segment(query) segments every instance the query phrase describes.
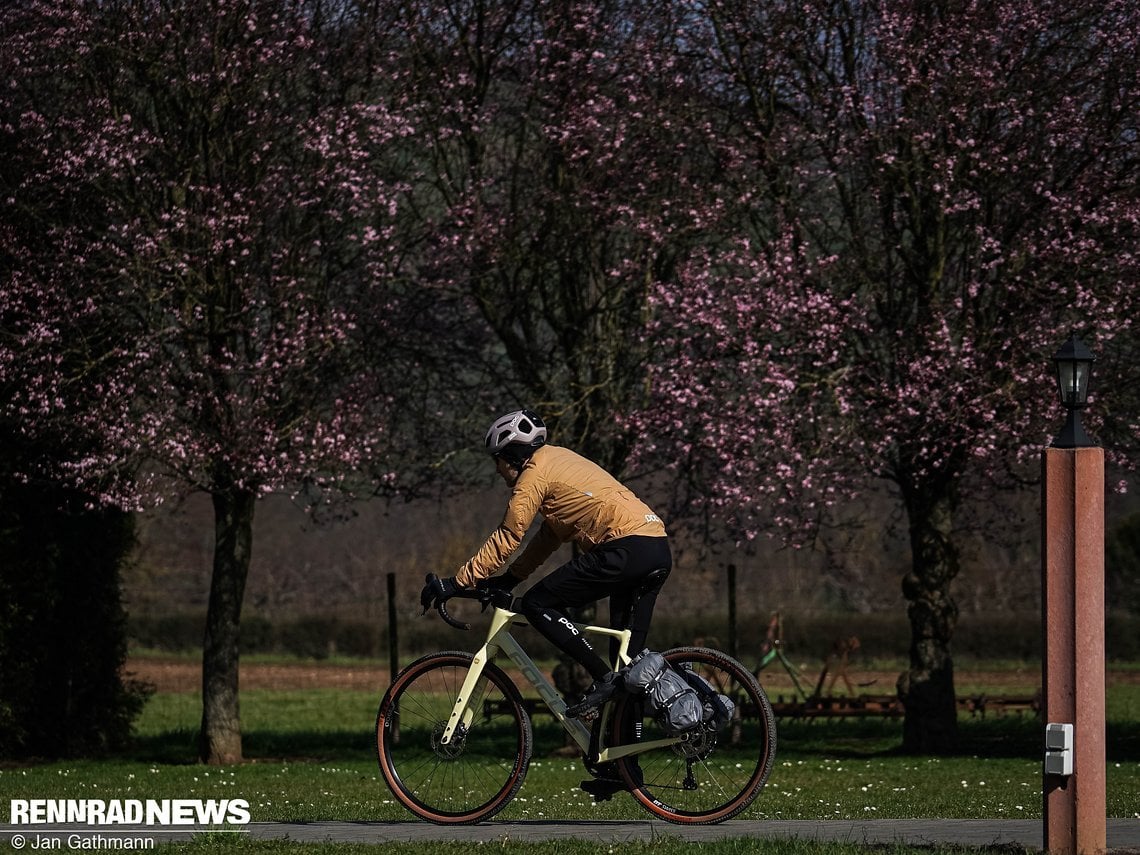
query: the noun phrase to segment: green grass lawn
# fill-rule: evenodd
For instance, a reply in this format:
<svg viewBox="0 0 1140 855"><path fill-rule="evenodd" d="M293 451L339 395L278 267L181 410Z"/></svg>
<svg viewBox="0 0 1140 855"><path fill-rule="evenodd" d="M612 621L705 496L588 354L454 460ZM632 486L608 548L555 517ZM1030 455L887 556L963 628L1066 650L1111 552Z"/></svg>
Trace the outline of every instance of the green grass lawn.
<svg viewBox="0 0 1140 855"><path fill-rule="evenodd" d="M245 798L255 821L348 820L399 820L409 816L386 789L376 767L372 728L378 698L371 693L322 689L292 692L244 691L242 707L246 763L228 767L204 767L193 762L201 699L194 693L154 695L138 722L136 743L127 756L108 761L69 761L0 769L0 798ZM780 723L776 764L766 788L745 816L758 819L831 819L941 817L950 818L1041 817L1041 722L1029 716L962 718L960 753L946 757L912 757L899 754L901 722L876 719ZM632 819L646 816L630 799L620 797L598 806L577 787L584 773L578 759L555 757L563 736L544 716L535 720L535 758L519 797L500 815L502 819ZM1109 689L1108 815L1134 817L1140 802L1140 686Z"/></svg>
<svg viewBox="0 0 1140 855"><path fill-rule="evenodd" d="M137 724L137 738L129 753L116 759L54 762L0 768L0 804L11 798L246 799L253 821L396 821L412 819L387 790L377 770L372 730L379 697L371 692L315 689L302 691L246 690L241 697L246 763L218 768L195 764L195 734L202 709L197 693L158 694L151 698ZM767 786L743 819L1041 818L1041 751L1043 726L1034 716L979 717L963 716L960 723L960 750L955 756L915 757L900 754L901 721L880 719L780 723L776 763ZM577 787L585 774L578 759L554 756L564 739L547 717L535 720L535 756L520 795L497 818L504 820L647 819L647 815L627 796L598 805ZM1135 818L1140 807L1140 686L1115 686L1108 691L1108 816ZM297 844L208 839L193 846L206 851L283 852ZM789 841L765 850L790 855L850 855L860 848ZM560 855L599 850L561 842L527 847L527 852L557 851ZM668 838L654 844L623 844L623 852L647 849L670 855L672 843ZM730 841L710 846L715 854L738 851ZM459 851L454 845L442 844L430 851ZM684 843L686 853L699 845Z"/></svg>

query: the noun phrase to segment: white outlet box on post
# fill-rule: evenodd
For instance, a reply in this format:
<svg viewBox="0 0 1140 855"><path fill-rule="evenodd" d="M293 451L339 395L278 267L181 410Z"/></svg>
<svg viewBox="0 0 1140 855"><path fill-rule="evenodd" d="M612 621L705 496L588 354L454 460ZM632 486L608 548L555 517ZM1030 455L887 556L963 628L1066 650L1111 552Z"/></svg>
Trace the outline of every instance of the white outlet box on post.
<svg viewBox="0 0 1140 855"><path fill-rule="evenodd" d="M1073 750L1074 726L1070 723L1049 723L1046 727L1045 739L1046 745L1044 768L1045 774L1050 775L1069 776L1073 774Z"/></svg>

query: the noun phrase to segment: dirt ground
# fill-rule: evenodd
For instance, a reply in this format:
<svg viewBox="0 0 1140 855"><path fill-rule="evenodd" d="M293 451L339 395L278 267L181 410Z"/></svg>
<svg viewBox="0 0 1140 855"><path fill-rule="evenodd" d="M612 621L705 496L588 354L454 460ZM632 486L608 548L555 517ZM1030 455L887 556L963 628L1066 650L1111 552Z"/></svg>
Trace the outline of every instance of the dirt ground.
<svg viewBox="0 0 1140 855"><path fill-rule="evenodd" d="M246 663L241 664L240 684L243 689L263 689L294 690L312 688L332 688L382 692L390 682L387 667L360 665L297 662L280 664ZM199 691L201 683L201 664L195 661L145 657L129 659L125 671L129 677L152 684L157 691L174 693ZM1028 667L1019 671L981 671L959 670L955 677L957 685L1016 687L1031 696L1040 684L1041 676L1039 669ZM894 672L864 671L853 668L849 675L856 693L893 694L898 674ZM762 683L770 695L792 690L791 680L784 674L772 670L762 675ZM1140 684L1140 670L1110 668L1107 675L1108 684ZM815 673L806 673L807 685L814 688ZM841 682L835 686L835 693L843 694Z"/></svg>
<svg viewBox="0 0 1140 855"><path fill-rule="evenodd" d="M331 688L384 691L390 681L388 667L374 667L320 663L315 662L282 664L244 663L240 666L240 686L244 689L263 689L294 690L312 688ZM129 658L124 671L129 678L152 684L159 693L199 692L201 685L201 662L181 659L146 658Z"/></svg>

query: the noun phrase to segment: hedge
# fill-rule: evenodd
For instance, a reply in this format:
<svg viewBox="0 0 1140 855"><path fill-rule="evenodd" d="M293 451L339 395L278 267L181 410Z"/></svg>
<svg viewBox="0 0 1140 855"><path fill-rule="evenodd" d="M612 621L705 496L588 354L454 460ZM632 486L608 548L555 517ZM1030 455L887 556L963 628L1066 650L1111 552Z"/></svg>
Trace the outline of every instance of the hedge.
<svg viewBox="0 0 1140 855"><path fill-rule="evenodd" d="M314 615L273 621L256 614L243 618L241 633L242 652L288 655L311 659L325 659L332 655L368 658L387 656L387 627L330 615ZM836 639L858 636L861 656L872 659L899 659L908 656L910 627L904 614L861 615L848 613L784 615L784 651L797 663L823 661ZM1041 618L1039 614L1003 614L990 616L965 615L960 618L952 648L956 659L1039 661L1042 647ZM131 615L128 634L135 645L156 651L187 652L200 650L205 614L184 612L165 615ZM659 648L693 643L697 638L727 650L729 635L727 619L689 619L657 614L650 641ZM410 619L398 625L402 659L432 650L473 647L480 637L454 632L431 617L420 620ZM1106 620L1106 648L1109 661L1140 662L1140 615L1113 613ZM746 664L759 657L770 616L752 615L738 619L737 651Z"/></svg>

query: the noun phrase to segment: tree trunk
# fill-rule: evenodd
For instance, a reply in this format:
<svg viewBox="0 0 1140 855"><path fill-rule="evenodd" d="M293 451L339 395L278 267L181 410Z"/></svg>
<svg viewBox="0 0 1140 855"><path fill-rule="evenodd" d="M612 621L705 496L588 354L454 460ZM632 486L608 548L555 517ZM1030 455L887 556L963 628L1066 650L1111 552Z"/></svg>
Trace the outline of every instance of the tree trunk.
<svg viewBox="0 0 1140 855"><path fill-rule="evenodd" d="M950 594L950 584L959 571L958 553L951 540L954 501L951 496L941 495L932 499L924 497L918 501L907 500L912 550L912 571L903 580L903 592L908 602L908 612L911 628L910 667L900 678L898 692L905 706L903 749L912 753L938 754L954 750L957 732L957 709L950 644L958 617L958 608Z"/></svg>
<svg viewBox="0 0 1140 855"><path fill-rule="evenodd" d="M239 709L239 633L241 608L250 561L255 498L252 492L232 487L212 494L215 513L215 551L203 649L203 711L199 747L200 760L211 765L231 764L242 761L241 731Z"/></svg>

